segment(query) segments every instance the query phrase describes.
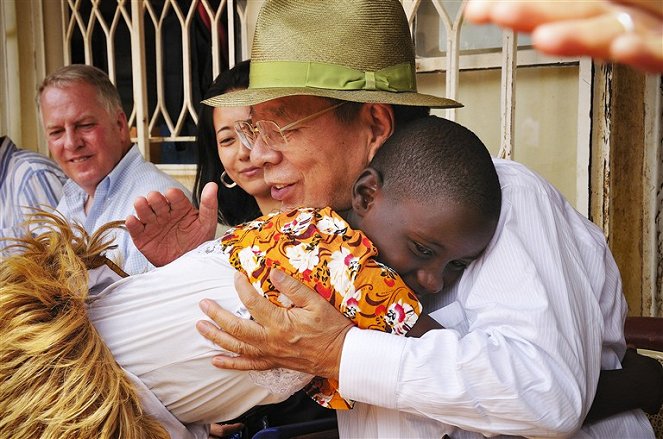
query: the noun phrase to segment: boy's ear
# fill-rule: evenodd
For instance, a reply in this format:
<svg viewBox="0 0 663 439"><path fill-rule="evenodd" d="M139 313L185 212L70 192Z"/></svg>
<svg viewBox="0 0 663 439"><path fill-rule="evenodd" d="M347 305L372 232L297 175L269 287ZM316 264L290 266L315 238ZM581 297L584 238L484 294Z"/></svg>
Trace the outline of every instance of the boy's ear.
<svg viewBox="0 0 663 439"><path fill-rule="evenodd" d="M376 198L382 188L383 183L380 173L376 170L370 167L363 170L355 182L353 188L352 208L355 213L360 216L364 215L372 208Z"/></svg>

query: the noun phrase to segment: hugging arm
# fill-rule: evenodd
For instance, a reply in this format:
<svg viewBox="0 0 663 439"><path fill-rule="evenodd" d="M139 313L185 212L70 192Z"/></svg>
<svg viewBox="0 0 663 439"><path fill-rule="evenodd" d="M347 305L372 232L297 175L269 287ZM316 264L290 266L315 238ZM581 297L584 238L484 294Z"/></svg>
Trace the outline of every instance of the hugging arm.
<svg viewBox="0 0 663 439"><path fill-rule="evenodd" d="M601 370L596 393L585 422L594 422L628 410L641 409L650 414L657 414L663 404L663 365L655 359L638 353L635 349L628 349L622 361L622 369L606 370ZM421 315L407 337L420 337L429 331L435 329L443 329L442 325L427 315Z"/></svg>
<svg viewBox="0 0 663 439"><path fill-rule="evenodd" d="M243 275L235 274L235 285L240 298L255 320L244 320L224 310L211 301L203 301L201 308L223 329L220 330L210 323L202 320L196 326L201 334L219 346L232 352L240 353L240 357L218 356L212 361L216 367L244 370L256 369L260 370L281 367L297 370L328 378L338 378L340 357L345 336L352 326L351 322L323 298L301 283L273 268L269 277L276 288L287 295L296 304L295 308L283 308L273 304L257 292Z"/></svg>
<svg viewBox="0 0 663 439"><path fill-rule="evenodd" d="M207 322L200 322L197 327L203 335L223 348L240 353L241 357L217 356L213 363L218 367L244 370L286 367L317 375L338 378L340 359L339 343L343 343L350 322L316 293L290 277L272 279L277 287L303 308L286 309L274 305L257 293L244 277L237 275L236 288L245 304L257 321L242 320L227 312L210 301L206 301L203 309L224 331L218 329ZM660 391L663 375L656 361L628 350L623 363L624 369L601 371L596 396L585 422L593 422L633 408L642 408L650 412L660 408ZM408 333L408 337L419 337L433 329L442 329L441 325L428 316L422 315L413 329ZM337 340L329 340L335 336Z"/></svg>
<svg viewBox="0 0 663 439"><path fill-rule="evenodd" d="M126 222L126 227L130 234L134 244L153 265L162 266L172 261L203 243L214 238L217 222L217 212L218 202L216 196L217 187L215 183L208 183L203 190L201 197L200 210L196 210L190 201L180 189L170 189L163 194L156 192L151 192L145 197L139 197L134 204L136 215L127 217Z"/></svg>
<svg viewBox="0 0 663 439"><path fill-rule="evenodd" d="M659 411L663 402L663 367L660 362L655 359L639 354L633 349L628 349L622 361L622 369L608 370L602 370L599 379L596 395L585 422L593 422L621 412L633 409L641 409L653 415Z"/></svg>

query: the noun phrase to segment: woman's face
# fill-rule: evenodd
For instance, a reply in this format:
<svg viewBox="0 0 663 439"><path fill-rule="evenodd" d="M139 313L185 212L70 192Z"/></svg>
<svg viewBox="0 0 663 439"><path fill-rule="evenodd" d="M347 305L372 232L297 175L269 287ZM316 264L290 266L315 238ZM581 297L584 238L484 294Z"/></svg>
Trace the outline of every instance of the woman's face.
<svg viewBox="0 0 663 439"><path fill-rule="evenodd" d="M234 128L234 123L239 120L250 120L249 107L218 107L213 110L213 122L217 144L218 156L227 174L226 180L231 179L249 194L255 197L270 197L270 188L264 180L262 168L254 165L250 160L250 151L241 145Z"/></svg>

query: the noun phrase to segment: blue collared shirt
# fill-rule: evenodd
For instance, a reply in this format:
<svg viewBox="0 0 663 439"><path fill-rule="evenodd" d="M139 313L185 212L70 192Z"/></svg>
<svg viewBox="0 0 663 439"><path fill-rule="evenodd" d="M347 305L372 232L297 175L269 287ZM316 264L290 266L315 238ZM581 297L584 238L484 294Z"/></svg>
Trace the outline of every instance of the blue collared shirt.
<svg viewBox="0 0 663 439"><path fill-rule="evenodd" d="M134 213L133 203L137 197L146 195L151 191L163 192L169 188L175 187L181 189L190 197L190 193L184 186L145 160L135 144L116 166L96 187L93 203L86 216L84 208L88 196L84 190L70 179L64 186L64 194L56 209L69 221L80 223L88 233L92 233L107 222L124 219ZM116 230L111 233L118 248L108 253L108 257L115 262L128 274L136 274L145 272L154 268L134 245L127 230Z"/></svg>
<svg viewBox="0 0 663 439"><path fill-rule="evenodd" d="M62 190L66 177L57 164L44 155L34 152L20 149L13 143L9 137L0 137L0 238L22 236L25 232L20 225L25 220L27 215L34 212L31 208L56 206L62 194ZM0 249L10 243L0 242Z"/></svg>

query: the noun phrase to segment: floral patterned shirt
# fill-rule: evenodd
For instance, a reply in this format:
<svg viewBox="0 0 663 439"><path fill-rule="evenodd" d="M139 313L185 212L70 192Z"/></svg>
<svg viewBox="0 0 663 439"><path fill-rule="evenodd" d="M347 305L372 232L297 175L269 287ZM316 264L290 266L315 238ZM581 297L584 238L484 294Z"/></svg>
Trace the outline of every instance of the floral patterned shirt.
<svg viewBox="0 0 663 439"><path fill-rule="evenodd" d="M271 267L277 267L315 290L360 328L372 329L404 336L415 323L422 309L421 304L397 273L376 261L377 250L369 239L360 231L351 229L347 222L329 208L318 209L301 208L287 212L270 214L230 229L220 239L222 251L228 255L230 263L238 270L247 275L253 286L275 304L286 307L293 306L288 298L277 291L268 279ZM335 409L349 409L354 402L343 399L337 392L338 384L336 380L315 377L306 388L307 393L320 405Z"/></svg>

